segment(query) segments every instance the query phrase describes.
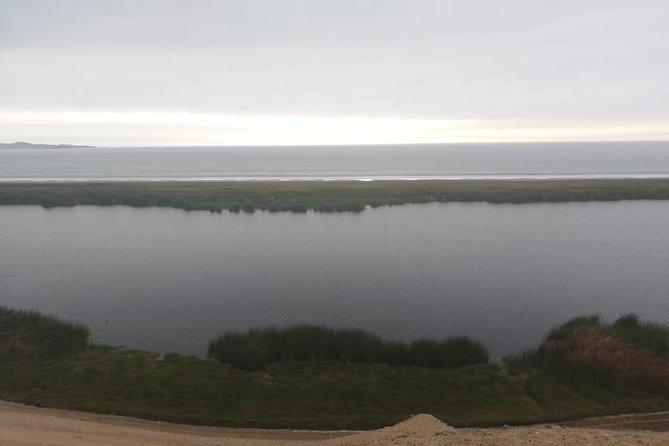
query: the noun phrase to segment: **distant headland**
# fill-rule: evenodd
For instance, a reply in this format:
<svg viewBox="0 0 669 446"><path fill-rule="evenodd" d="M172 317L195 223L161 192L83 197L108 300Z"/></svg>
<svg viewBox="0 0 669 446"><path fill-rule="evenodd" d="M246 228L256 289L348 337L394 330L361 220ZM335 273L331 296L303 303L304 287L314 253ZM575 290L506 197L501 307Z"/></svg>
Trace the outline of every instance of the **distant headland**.
<svg viewBox="0 0 669 446"><path fill-rule="evenodd" d="M34 144L26 142L20 141L19 142L9 143L0 143L0 149L6 148L29 149L56 149L79 148L93 148L94 146L83 145L61 144Z"/></svg>

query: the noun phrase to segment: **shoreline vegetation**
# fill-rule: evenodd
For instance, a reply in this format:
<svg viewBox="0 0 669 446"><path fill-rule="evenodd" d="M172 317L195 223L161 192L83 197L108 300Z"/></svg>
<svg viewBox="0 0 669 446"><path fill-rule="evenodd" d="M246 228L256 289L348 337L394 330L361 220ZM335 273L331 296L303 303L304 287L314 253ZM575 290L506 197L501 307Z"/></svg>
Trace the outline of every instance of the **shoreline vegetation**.
<svg viewBox="0 0 669 446"><path fill-rule="evenodd" d="M167 207L190 210L245 212L263 211L276 212L282 211L295 212L359 212L371 207L438 202L538 203L549 202L638 200L669 200L669 178L646 179L483 180L426 180L404 181L388 180L368 182L354 181L296 181L292 182L274 181L263 182L259 181L232 182L222 181L91 182L0 182L0 205L38 205L46 208L85 205L108 206L122 205L136 207Z"/></svg>
<svg viewBox="0 0 669 446"><path fill-rule="evenodd" d="M468 364L451 364L445 368L416 365L389 365L377 361L357 362L354 358L314 352L313 345L325 340L337 352L356 352L357 347L349 344L374 335L360 330L337 330L311 326L282 329L253 329L244 333L232 333L233 338L284 351L285 356L257 365L257 370L247 370L226 363L170 353L164 354L89 344L87 328L33 312L0 308L0 395L2 399L34 405L202 425L299 429L371 429L393 424L416 413L429 412L455 426L492 426L562 421L594 416L669 410L669 326L642 322L635 315L626 315L607 325L594 316L577 317L551 330L539 347L508 357L499 365L477 360ZM453 355L452 349L437 354ZM217 345L219 353L227 347Z"/></svg>
<svg viewBox="0 0 669 446"><path fill-rule="evenodd" d="M272 363L279 362L313 360L329 360L334 361L416 366L435 368L453 368L476 364L485 364L489 362L489 357L485 346L466 337L457 337L439 340L427 339L418 339L411 342L387 342L372 333L359 329L335 329L312 325L298 325L285 328L254 328L244 333L236 332L228 332L209 342L208 357L244 370L259 370Z"/></svg>

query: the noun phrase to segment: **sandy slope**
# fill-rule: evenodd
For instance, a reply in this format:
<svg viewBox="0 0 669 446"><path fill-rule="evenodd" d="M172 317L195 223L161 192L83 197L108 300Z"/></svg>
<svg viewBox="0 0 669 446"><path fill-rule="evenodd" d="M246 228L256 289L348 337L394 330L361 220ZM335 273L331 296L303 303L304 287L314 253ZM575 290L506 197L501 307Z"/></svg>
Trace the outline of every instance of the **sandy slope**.
<svg viewBox="0 0 669 446"><path fill-rule="evenodd" d="M0 446L86 446L90 445L111 446L152 446L162 445L203 446L224 445L228 446L313 445L335 446L418 445L448 445L495 446L528 445L547 446L632 445L669 446L669 432L622 431L553 427L531 427L500 429L455 429L429 415L419 415L392 427L374 431L356 433L334 432L302 432L275 430L231 429L186 426L146 421L123 417L106 416L60 410L35 408L13 403L0 402Z"/></svg>

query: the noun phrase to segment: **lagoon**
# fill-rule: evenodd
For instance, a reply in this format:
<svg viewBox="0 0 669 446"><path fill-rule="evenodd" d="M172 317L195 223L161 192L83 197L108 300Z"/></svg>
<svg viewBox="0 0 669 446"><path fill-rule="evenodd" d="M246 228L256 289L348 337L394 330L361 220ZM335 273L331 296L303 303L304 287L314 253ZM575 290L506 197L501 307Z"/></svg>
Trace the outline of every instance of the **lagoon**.
<svg viewBox="0 0 669 446"><path fill-rule="evenodd" d="M0 305L35 309L89 325L95 342L163 352L173 351L204 356L208 340L228 329L243 330L252 326L287 325L304 322L334 326L364 328L389 339L467 335L489 346L493 359L537 343L549 327L576 315L599 312L607 321L630 311L655 322L669 323L669 201L622 201L608 202L514 204L438 203L368 209L359 213L217 213L161 208L102 207L89 206L47 209L34 206L1 206L0 216Z"/></svg>

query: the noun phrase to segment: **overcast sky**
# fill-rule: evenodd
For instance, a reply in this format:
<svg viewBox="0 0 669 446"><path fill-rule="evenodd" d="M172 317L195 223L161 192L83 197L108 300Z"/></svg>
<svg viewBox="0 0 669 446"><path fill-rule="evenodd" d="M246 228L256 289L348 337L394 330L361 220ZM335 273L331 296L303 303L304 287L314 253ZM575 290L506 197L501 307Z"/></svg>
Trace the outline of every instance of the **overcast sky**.
<svg viewBox="0 0 669 446"><path fill-rule="evenodd" d="M0 0L0 141L62 142L113 145L376 143L523 140L669 139L669 1L665 0L253 0Z"/></svg>

